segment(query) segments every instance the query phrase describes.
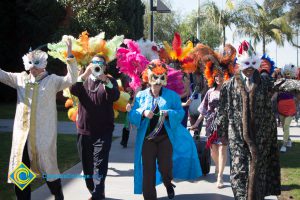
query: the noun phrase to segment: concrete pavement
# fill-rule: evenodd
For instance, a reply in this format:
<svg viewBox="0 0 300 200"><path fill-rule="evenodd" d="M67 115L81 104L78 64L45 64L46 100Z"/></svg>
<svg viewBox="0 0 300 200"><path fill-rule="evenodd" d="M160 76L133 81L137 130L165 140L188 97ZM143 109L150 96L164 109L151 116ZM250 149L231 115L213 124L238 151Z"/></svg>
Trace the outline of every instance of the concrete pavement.
<svg viewBox="0 0 300 200"><path fill-rule="evenodd" d="M131 133L127 149L122 148L120 144L120 137L113 142L111 149L108 174L106 181L106 196L108 200L141 200L143 199L142 195L133 195L133 177L134 143L136 132L135 131ZM194 182L175 182L176 186L175 191L176 195L175 199L178 200L232 200L233 196L229 181L229 167L227 164L224 175L225 188L221 189L216 189L215 179L215 175L212 173ZM91 196L86 188L84 179L63 179L63 188L66 200L82 200L87 199ZM32 193L32 200L54 200L45 184ZM168 199L165 187L162 185L158 185L157 190L158 198L162 200ZM63 174L81 174L81 162L69 170ZM113 135L120 135L122 126L117 126ZM214 166L211 167L211 172L214 172Z"/></svg>
<svg viewBox="0 0 300 200"><path fill-rule="evenodd" d="M63 122L59 121L58 124L58 133L63 134L77 134L75 122ZM292 139L293 140L300 140L300 121L298 124L293 120L290 127L290 136ZM0 119L0 133L5 132L11 132L13 129L13 119ZM278 127L278 139L281 140L282 140L283 134L282 128L280 127ZM114 134L118 135L119 134L120 136L119 130L117 129L115 129ZM205 130L203 125L202 134ZM118 126L118 124L115 125Z"/></svg>
<svg viewBox="0 0 300 200"><path fill-rule="evenodd" d="M69 134L75 134L77 133L76 128L76 126L74 122L64 121L60 121L59 120L57 129L58 133ZM13 130L13 126L14 120L12 119L0 119L0 133L3 132L11 132Z"/></svg>
<svg viewBox="0 0 300 200"><path fill-rule="evenodd" d="M106 181L106 199L111 200L143 200L142 195L133 195L133 176L134 142L136 133L134 130L130 136L128 147L129 148L123 149L120 144L120 138L116 139L112 144L110 156L108 175ZM175 191L176 195L175 200L229 200L233 199L233 196L229 181L229 166L227 162L224 173L224 179L225 187L222 189L217 189L215 183L216 179L214 173L215 167L211 166L211 173L194 182L175 182L176 186ZM84 179L79 178L74 179L63 179L63 189L66 200L81 200L88 199L90 195L85 185ZM32 192L32 200L54 200L49 191L46 185L44 185ZM66 134L76 134L76 128L74 123L70 122L58 122L58 132ZM0 133L4 131L9 132L12 130L13 120L0 120ZM300 127L293 121L291 125L291 134L292 140L300 140ZM76 165L62 174L67 175L80 175L82 170L80 162ZM168 200L166 191L163 185L159 185L157 189L158 198L162 200ZM116 124L114 136L120 136L123 126L119 124ZM282 128L278 128L278 135L279 139L282 139ZM269 197L266 199L276 199L276 197ZM203 129L201 133L205 133Z"/></svg>

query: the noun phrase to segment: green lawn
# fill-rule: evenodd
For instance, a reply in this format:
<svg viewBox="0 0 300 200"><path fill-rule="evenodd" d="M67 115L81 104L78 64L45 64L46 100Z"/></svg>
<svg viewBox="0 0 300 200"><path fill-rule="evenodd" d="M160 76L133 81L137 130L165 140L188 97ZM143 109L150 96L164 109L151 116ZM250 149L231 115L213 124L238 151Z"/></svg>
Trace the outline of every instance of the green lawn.
<svg viewBox="0 0 300 200"><path fill-rule="evenodd" d="M1 143L0 148L0 167L1 171L0 172L0 199L10 200L15 198L13 186L12 184L7 184L7 179L8 167L10 152L12 138L11 140L12 133L0 133L0 139ZM59 134L57 141L57 149L58 153L57 156L60 172L63 172L70 168L80 161L79 160L76 144L77 135L67 135ZM46 182L39 179L35 179L32 183L31 188L32 186L32 191Z"/></svg>
<svg viewBox="0 0 300 200"><path fill-rule="evenodd" d="M16 105L14 104L2 104L4 103L0 104L0 119L14 119L16 109ZM59 104L57 105L58 121L71 121L68 119L67 112L68 110L63 106L65 105L59 105ZM115 119L115 122L118 123L124 123L126 115L126 113L119 112L119 115L117 119Z"/></svg>
<svg viewBox="0 0 300 200"><path fill-rule="evenodd" d="M124 124L125 123L126 113L120 112L119 113L118 118L115 119L115 123Z"/></svg>
<svg viewBox="0 0 300 200"><path fill-rule="evenodd" d="M6 104L0 103L0 119L14 119L16 110L16 104ZM58 121L69 121L67 114L67 109L63 106L65 105L57 105L58 119Z"/></svg>
<svg viewBox="0 0 300 200"><path fill-rule="evenodd" d="M15 115L16 107L16 105L14 104L5 104L1 103L0 106L0 119L13 119Z"/></svg>
<svg viewBox="0 0 300 200"><path fill-rule="evenodd" d="M279 197L279 200L285 200L292 199L296 200L300 199L300 141L295 141L297 142L293 142L293 147L290 149L285 153L281 153L280 161L281 163L281 175L282 193Z"/></svg>

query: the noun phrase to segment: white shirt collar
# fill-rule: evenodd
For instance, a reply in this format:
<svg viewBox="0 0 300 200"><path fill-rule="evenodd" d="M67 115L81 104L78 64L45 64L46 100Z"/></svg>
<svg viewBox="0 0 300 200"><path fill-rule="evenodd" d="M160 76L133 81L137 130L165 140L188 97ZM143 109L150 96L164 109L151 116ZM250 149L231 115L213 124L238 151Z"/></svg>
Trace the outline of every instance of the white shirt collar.
<svg viewBox="0 0 300 200"><path fill-rule="evenodd" d="M245 78L248 78L241 70L241 74L244 81L247 79ZM253 82L253 74L250 78L249 76L250 81Z"/></svg>
<svg viewBox="0 0 300 200"><path fill-rule="evenodd" d="M91 73L89 77L92 81L96 81L98 79L92 74Z"/></svg>
<svg viewBox="0 0 300 200"><path fill-rule="evenodd" d="M30 74L30 82L33 83L38 82L46 76L49 74L47 73L49 72L45 71L39 74L39 75L35 77Z"/></svg>

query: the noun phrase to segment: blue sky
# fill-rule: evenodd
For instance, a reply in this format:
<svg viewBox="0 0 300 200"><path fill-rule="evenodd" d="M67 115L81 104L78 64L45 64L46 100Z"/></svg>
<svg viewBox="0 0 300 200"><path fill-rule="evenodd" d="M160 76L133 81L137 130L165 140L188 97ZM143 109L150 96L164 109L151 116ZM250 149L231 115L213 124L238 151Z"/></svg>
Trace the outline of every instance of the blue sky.
<svg viewBox="0 0 300 200"><path fill-rule="evenodd" d="M277 47L277 66L280 67L288 63L292 63L296 65L297 63L297 53L296 48L292 46L288 43L286 42L283 47ZM190 12L191 10L196 9L198 4L198 0L169 0L172 4L172 10L175 12L180 12L182 16L184 16ZM276 46L275 42L269 43L266 47L267 52L272 59L276 62ZM239 38L234 40L233 42L232 35L234 30L227 29L227 41L228 43L232 43L235 47L238 47L239 42L244 38ZM215 1L220 8L224 8L226 0L212 0ZM257 47L257 51L258 53L262 53L262 45L258 43ZM201 4L205 2L207 2L207 0L200 0ZM257 0L257 2L261 4L264 0ZM299 57L299 60L300 60L300 48L298 53ZM300 39L299 37L299 41L300 43ZM300 61L299 61L299 65L300 65Z"/></svg>

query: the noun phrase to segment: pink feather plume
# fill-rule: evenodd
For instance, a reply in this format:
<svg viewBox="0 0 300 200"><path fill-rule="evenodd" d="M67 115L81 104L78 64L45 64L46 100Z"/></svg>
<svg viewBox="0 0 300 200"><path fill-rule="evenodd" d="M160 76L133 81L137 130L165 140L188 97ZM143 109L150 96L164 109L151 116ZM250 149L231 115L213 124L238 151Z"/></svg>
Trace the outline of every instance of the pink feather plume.
<svg viewBox="0 0 300 200"><path fill-rule="evenodd" d="M174 91L178 94L180 95L184 93L185 91L184 85L182 79L183 74L182 73L180 70L175 70L174 68L168 67L167 85L166 88L170 89Z"/></svg>
<svg viewBox="0 0 300 200"><path fill-rule="evenodd" d="M127 46L129 48L119 48L117 51L117 66L119 69L121 73L123 73L131 78L131 82L129 84L132 89L135 90L139 87L140 87L142 82L140 78L142 73L145 69L149 62L140 52L140 48L136 42L125 38L124 42Z"/></svg>

